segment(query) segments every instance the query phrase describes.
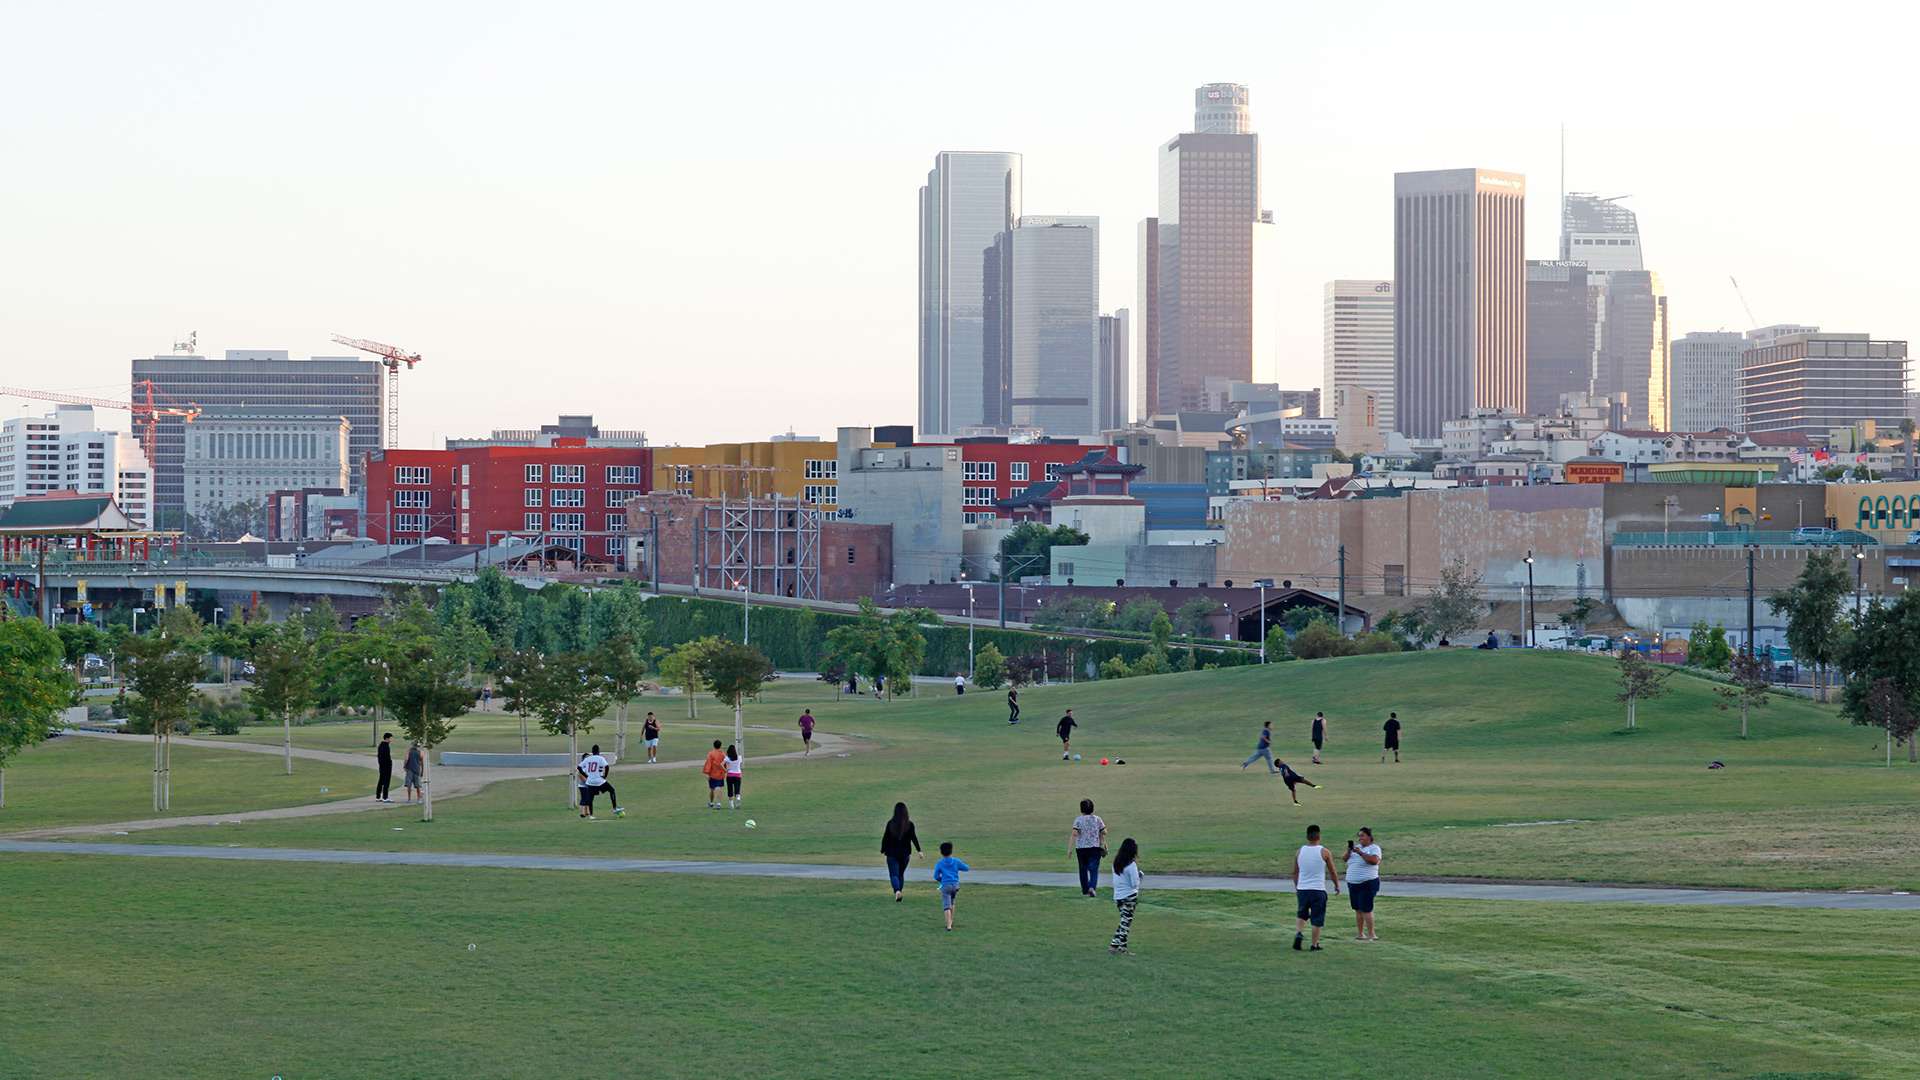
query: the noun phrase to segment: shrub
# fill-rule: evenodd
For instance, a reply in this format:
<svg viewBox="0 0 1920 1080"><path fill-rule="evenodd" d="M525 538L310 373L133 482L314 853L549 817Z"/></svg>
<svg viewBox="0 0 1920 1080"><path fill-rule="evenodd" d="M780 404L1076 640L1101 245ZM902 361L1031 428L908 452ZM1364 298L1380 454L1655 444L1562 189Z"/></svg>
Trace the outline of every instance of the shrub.
<svg viewBox="0 0 1920 1080"><path fill-rule="evenodd" d="M111 705L103 702L88 703L87 710L87 718L90 723L104 723L111 720L113 711Z"/></svg>
<svg viewBox="0 0 1920 1080"><path fill-rule="evenodd" d="M1006 659L993 644L989 643L978 649L975 657L974 674L974 683L979 689L998 690L1006 682Z"/></svg>
<svg viewBox="0 0 1920 1080"><path fill-rule="evenodd" d="M1348 655L1354 650L1353 643L1344 638L1330 623L1316 619L1310 622L1291 639L1290 646L1293 655L1303 660Z"/></svg>
<svg viewBox="0 0 1920 1080"><path fill-rule="evenodd" d="M1352 652L1361 655L1392 653L1402 651L1400 640L1389 634L1376 631L1359 635L1352 641Z"/></svg>
<svg viewBox="0 0 1920 1080"><path fill-rule="evenodd" d="M1122 679L1131 677L1134 673L1127 661L1120 657L1114 655L1099 665L1098 671L1100 679Z"/></svg>

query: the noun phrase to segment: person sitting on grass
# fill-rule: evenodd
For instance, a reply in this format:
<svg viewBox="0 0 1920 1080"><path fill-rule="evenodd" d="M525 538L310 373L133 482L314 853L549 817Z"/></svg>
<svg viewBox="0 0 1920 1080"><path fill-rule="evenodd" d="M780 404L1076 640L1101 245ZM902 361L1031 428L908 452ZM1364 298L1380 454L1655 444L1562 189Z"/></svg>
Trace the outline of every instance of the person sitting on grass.
<svg viewBox="0 0 1920 1080"><path fill-rule="evenodd" d="M953 929L955 903L959 889L959 874L970 870L968 864L953 856L954 845L948 841L940 844L941 858L935 863L934 876L941 898L946 930L950 933Z"/></svg>

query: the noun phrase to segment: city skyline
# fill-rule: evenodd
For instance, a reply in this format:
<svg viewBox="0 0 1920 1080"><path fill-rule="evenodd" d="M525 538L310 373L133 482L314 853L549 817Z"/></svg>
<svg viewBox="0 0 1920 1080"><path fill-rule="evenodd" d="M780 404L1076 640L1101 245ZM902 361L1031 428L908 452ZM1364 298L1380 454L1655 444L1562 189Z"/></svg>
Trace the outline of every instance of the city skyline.
<svg viewBox="0 0 1920 1080"><path fill-rule="evenodd" d="M1132 226L1155 208L1153 149L1190 124L1193 87L1231 79L1258 94L1264 203L1287 234L1271 288L1281 361L1253 378L1301 386L1318 382L1322 284L1335 278L1391 277L1391 175L1471 161L1530 177L1528 259L1555 255L1561 122L1568 126L1567 187L1631 197L1674 310L1673 334L1796 320L1911 338L1898 257L1912 223L1885 217L1918 154L1893 104L1903 98L1894 40L1873 11L1792 28L1801 47L1845 50L1855 61L1817 81L1772 80L1743 41L1785 28L1784 16L1754 12L1736 36L1713 17L1629 4L1608 24L1503 4L1469 31L1434 11L1388 5L1356 18L1244 8L1247 17L1313 49L1273 52L1267 33L1170 52L1134 14L1091 29L1062 13L1020 11L1028 31L1009 42L969 25L953 31L951 57L899 49L918 26L826 33L789 11L738 41L717 13L675 12L657 23L610 6L558 25L533 13L482 4L456 26L419 11L384 16L381 35L363 33L375 10L171 13L115 7L116 34L98 35L95 14L38 8L19 15L23 40L99 40L93 76L75 81L57 49L27 50L0 82L33 107L0 120L24 168L0 179L16 214L4 277L9 381L51 390L120 393L127 356L150 355L197 329L211 352L264 348L327 355L332 331L404 343L428 361L402 377L403 433L410 447L583 410L667 444L913 419L913 265L902 194L943 147L999 148L1025 156L1026 205L1107 219L1100 292L1111 307L1136 297ZM1637 55L1608 87L1537 82L1537 66L1575 26L1589 46ZM1070 128L1032 102L1042 85L1028 79L982 80L963 55L989 43L1017 70L1065 74L1083 108ZM1873 166L1842 177L1765 164L1773 155L1839 143ZM1634 49L1633 11L1664 11L1662 44L1693 62L1676 68ZM695 103L725 38L730 127ZM689 41L638 66L614 61L634 39ZM1072 29L1089 59L1063 62L1046 37ZM1503 80L1535 88L1522 97L1489 97L1483 88ZM726 410L701 409L730 384L748 390ZM1737 276L1756 315L1749 321L1727 278ZM39 408L10 398L6 416Z"/></svg>

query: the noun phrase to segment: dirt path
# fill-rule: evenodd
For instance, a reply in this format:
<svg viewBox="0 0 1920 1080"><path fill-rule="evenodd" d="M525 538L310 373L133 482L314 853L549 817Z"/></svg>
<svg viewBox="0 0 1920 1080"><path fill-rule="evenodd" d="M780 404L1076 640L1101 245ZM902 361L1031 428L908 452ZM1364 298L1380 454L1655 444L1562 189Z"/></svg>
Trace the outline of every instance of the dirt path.
<svg viewBox="0 0 1920 1080"><path fill-rule="evenodd" d="M287 819L362 812L413 812L407 803L379 804L367 796L259 810L53 827L6 834L9 839L27 840L116 834L188 826ZM566 768L490 768L435 766L427 776L436 802L471 795L497 782L567 775ZM175 746L282 756L282 745L174 737ZM378 764L370 754L294 747L293 757L374 770ZM814 757L829 757L870 748L872 744L865 739L816 731ZM653 766L629 763L620 773L620 784L643 782L636 778L658 771L668 772L699 769L702 758L661 762ZM74 731L69 736L152 745L150 736ZM802 751L755 757L758 762L793 760L804 757ZM793 736L784 729L750 726L747 730L760 734Z"/></svg>

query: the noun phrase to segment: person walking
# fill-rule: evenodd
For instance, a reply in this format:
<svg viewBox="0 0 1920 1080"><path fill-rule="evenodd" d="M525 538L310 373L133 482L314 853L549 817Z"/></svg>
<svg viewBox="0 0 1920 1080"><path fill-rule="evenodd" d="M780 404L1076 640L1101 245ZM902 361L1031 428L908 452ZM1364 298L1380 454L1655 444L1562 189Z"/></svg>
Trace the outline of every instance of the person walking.
<svg viewBox="0 0 1920 1080"><path fill-rule="evenodd" d="M815 720L811 714L810 709L805 709L798 721L798 725L804 748L803 756L809 756L813 747L813 733L815 726Z"/></svg>
<svg viewBox="0 0 1920 1080"><path fill-rule="evenodd" d="M376 754L378 773L375 798L375 802L391 803L390 786L393 769L392 750L392 732L384 734L376 750Z"/></svg>
<svg viewBox="0 0 1920 1080"><path fill-rule="evenodd" d="M422 748L417 741L411 744L403 763L404 798L409 804L423 797L421 783L424 766L424 756Z"/></svg>
<svg viewBox="0 0 1920 1080"><path fill-rule="evenodd" d="M660 725L654 713L649 711L644 719L642 732L644 745L646 752L646 763L651 764L657 763L657 756L660 737Z"/></svg>
<svg viewBox="0 0 1920 1080"><path fill-rule="evenodd" d="M1113 862L1113 892L1119 916L1118 925L1110 943L1110 955L1127 955L1131 927L1137 904L1142 878L1137 860L1138 848L1136 841L1129 836L1122 841Z"/></svg>
<svg viewBox="0 0 1920 1080"><path fill-rule="evenodd" d="M1071 731L1078 726L1077 722L1073 717L1073 709L1067 709L1064 715L1056 724L1057 733L1063 745L1063 760L1069 759L1071 755L1070 741L1071 737Z"/></svg>
<svg viewBox="0 0 1920 1080"><path fill-rule="evenodd" d="M493 693L491 682L483 686L481 693L481 703L482 711L489 711Z"/></svg>
<svg viewBox="0 0 1920 1080"><path fill-rule="evenodd" d="M959 873L971 870L966 863L953 856L954 846L951 842L942 842L940 846L941 858L935 863L934 876L941 898L946 930L953 931L954 909L959 889Z"/></svg>
<svg viewBox="0 0 1920 1080"><path fill-rule="evenodd" d="M956 674L954 678L954 687L957 696L964 695L965 691L965 677L960 674Z"/></svg>
<svg viewBox="0 0 1920 1080"><path fill-rule="evenodd" d="M1304 784L1312 789L1320 786L1293 770L1287 762L1282 760L1277 762L1279 772L1288 789L1293 803L1299 805L1297 794L1297 785Z"/></svg>
<svg viewBox="0 0 1920 1080"><path fill-rule="evenodd" d="M847 678L846 693L850 695L855 695L859 693L858 686L858 678L856 673L849 671Z"/></svg>
<svg viewBox="0 0 1920 1080"><path fill-rule="evenodd" d="M913 854L921 850L916 831L904 802L896 802L892 816L884 830L880 850L886 860L889 878L896 903L902 900L905 874Z"/></svg>
<svg viewBox="0 0 1920 1080"><path fill-rule="evenodd" d="M1388 751L1392 753L1394 762L1399 764L1399 740L1401 725L1396 712L1390 712L1389 717L1383 726L1384 739L1381 763L1385 763Z"/></svg>
<svg viewBox="0 0 1920 1080"><path fill-rule="evenodd" d="M1350 905L1356 916L1356 941L1379 941L1374 922L1374 905L1380 883L1379 868L1381 852L1370 827L1362 826L1354 839L1348 841L1346 873Z"/></svg>
<svg viewBox="0 0 1920 1080"><path fill-rule="evenodd" d="M708 805L710 809L719 809L719 792L725 782L726 774L726 756L722 748L722 741L715 739L702 767L702 771L707 780L708 792Z"/></svg>
<svg viewBox="0 0 1920 1080"><path fill-rule="evenodd" d="M581 784L581 817L593 819L593 803L600 794L607 795L616 817L624 816L624 810L619 806L615 790L610 780L611 762L601 754L600 747L596 744L591 747L589 754L583 757L576 770Z"/></svg>
<svg viewBox="0 0 1920 1080"><path fill-rule="evenodd" d="M1314 748L1312 758L1312 763L1321 764L1321 752L1326 734L1327 722L1323 713L1317 711L1311 726L1311 740Z"/></svg>
<svg viewBox="0 0 1920 1080"><path fill-rule="evenodd" d="M1293 940L1293 950L1302 950L1304 931L1310 923L1312 928L1311 951L1322 950L1320 941L1325 919L1329 881L1335 895L1339 894L1340 886L1337 870L1330 852L1320 844L1321 827L1315 824L1307 826L1306 843L1297 851L1292 875L1296 894L1296 934Z"/></svg>
<svg viewBox="0 0 1920 1080"><path fill-rule="evenodd" d="M1252 755L1242 763L1243 771L1254 762L1265 758L1269 775L1277 772L1271 750L1272 738L1271 721L1265 721L1259 734L1256 749Z"/></svg>
<svg viewBox="0 0 1920 1080"><path fill-rule="evenodd" d="M1080 815L1072 821L1069 838L1070 846L1077 858L1080 885L1083 896L1096 897L1100 862L1105 854L1106 823L1094 813L1094 802L1084 797L1079 803Z"/></svg>
<svg viewBox="0 0 1920 1080"><path fill-rule="evenodd" d="M742 792L742 770L743 764L736 746L730 744L726 748L726 754L724 763L726 790L730 809L737 808L743 799Z"/></svg>
<svg viewBox="0 0 1920 1080"><path fill-rule="evenodd" d="M1017 689L1010 687L1007 694L1007 703L1009 711L1008 722L1012 726L1019 722L1020 712Z"/></svg>

